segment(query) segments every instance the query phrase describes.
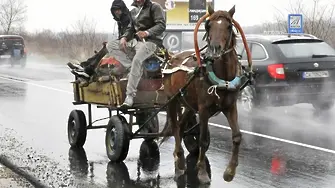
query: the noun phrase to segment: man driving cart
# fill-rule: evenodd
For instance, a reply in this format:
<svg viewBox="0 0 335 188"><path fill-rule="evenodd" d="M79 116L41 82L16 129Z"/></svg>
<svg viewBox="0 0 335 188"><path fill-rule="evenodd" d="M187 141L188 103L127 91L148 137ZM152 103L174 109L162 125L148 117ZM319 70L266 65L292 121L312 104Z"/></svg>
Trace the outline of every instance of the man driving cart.
<svg viewBox="0 0 335 188"><path fill-rule="evenodd" d="M125 32L128 27L132 27L132 19L137 13L137 9L135 8L130 11L129 10L123 0L114 0L110 9L112 16L113 14L113 19L117 22L118 28L118 38L108 43L108 50L105 43L102 49L93 56L81 63L77 64L70 62L67 65L72 69L72 73L82 78L88 79L94 74L97 67L101 58L102 58L108 53L114 57L126 67L131 64L131 59L124 53L119 50L120 39L122 38Z"/></svg>
<svg viewBox="0 0 335 188"><path fill-rule="evenodd" d="M134 36L139 40L134 48L135 54L132 60L126 90L126 98L121 107L131 107L134 102L134 97L136 97L137 87L143 73L143 62L148 58L153 55L158 47L163 46L163 33L165 32L166 26L165 14L162 7L158 4L153 2L150 0L134 0L132 6L139 8L138 12L133 21L134 27L131 27L131 23L127 28L124 35L120 40L121 49L125 51L126 50L127 40Z"/></svg>

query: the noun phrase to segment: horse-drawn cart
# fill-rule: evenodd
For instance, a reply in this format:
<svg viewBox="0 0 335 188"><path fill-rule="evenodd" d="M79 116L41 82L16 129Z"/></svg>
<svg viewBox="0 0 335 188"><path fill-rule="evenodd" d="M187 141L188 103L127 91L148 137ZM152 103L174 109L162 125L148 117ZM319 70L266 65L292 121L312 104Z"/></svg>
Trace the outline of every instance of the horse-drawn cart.
<svg viewBox="0 0 335 188"><path fill-rule="evenodd" d="M161 66L164 66L164 56L154 56L145 62L146 67L150 67L148 63L160 65L156 70L145 68L143 76L139 84L137 95L135 99L133 107L128 109L123 109L119 107L124 100L127 82L126 78L121 79L111 76L107 79L98 78L86 86L82 86L77 82L73 82L74 105L88 105L88 119L83 111L79 110L74 110L70 113L68 121L68 139L71 146L82 147L85 143L87 134L87 130L104 128L107 129L105 137L105 145L108 158L112 161L123 161L126 157L128 153L129 145L130 140L140 138L153 141L162 136L162 131L159 131L158 113L164 111L169 101L165 95L162 86L163 82L162 77ZM188 123L188 130L185 132L184 141L186 147L191 154L199 151L198 142L199 128L197 122L196 115ZM92 110L93 105L99 108L106 108L109 112L109 116L104 118L93 121ZM107 125L96 125L96 123L106 119L110 119ZM138 130L133 130L133 125L139 125ZM125 119L125 115L129 115L129 120ZM101 61L108 59L106 55ZM78 80L77 75L74 80Z"/></svg>
<svg viewBox="0 0 335 188"><path fill-rule="evenodd" d="M121 78L111 74L106 75L108 79L97 78L88 85L83 87L79 86L77 82L73 84L75 104L88 104L88 124L84 112L77 110L71 111L68 122L68 132L70 145L80 147L84 145L88 129L107 128L105 140L107 155L111 161L121 161L125 159L128 153L130 139L141 138L152 140L160 137L175 136L175 149L173 154L175 161L175 174L177 178L185 172L185 164L184 151L181 145L181 139L190 153L199 153L197 165L199 181L203 183L211 182L206 171L204 159L209 146L209 136L208 121L211 116L219 112L223 112L227 119L232 131L232 156L223 176L226 181L232 181L235 175L238 162L239 149L242 138L238 123L237 100L239 93L246 85L252 84L253 76L251 56L242 28L233 18L235 11L235 5L228 11L215 11L209 6L208 13L199 19L195 27L194 36L195 50L182 52L171 57L166 49L161 50L162 54L155 55L144 62L144 74L140 81L135 102L131 110L119 108L125 97L127 79ZM93 126L92 115L91 108L92 104L109 110L108 124L101 126ZM236 35L233 29L235 26L240 33L247 53L248 67L241 66L235 50L236 40ZM206 34L204 36L208 46L206 54L199 54L204 48L199 49L197 38L197 34L200 24L205 21ZM167 111L167 129L159 132L158 112ZM135 124L139 126L138 130L132 131ZM110 57L105 57L100 61L109 61ZM200 126L197 122L197 112L199 116ZM128 122L124 115L126 114L130 116ZM114 110L117 115L111 115ZM132 121L136 116L136 122ZM184 107L185 111L180 110Z"/></svg>

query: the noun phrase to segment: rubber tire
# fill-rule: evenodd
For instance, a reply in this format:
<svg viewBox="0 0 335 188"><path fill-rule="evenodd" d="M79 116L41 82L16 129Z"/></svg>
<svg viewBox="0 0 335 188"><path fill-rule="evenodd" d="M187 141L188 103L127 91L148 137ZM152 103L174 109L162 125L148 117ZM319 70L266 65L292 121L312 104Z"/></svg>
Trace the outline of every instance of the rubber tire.
<svg viewBox="0 0 335 188"><path fill-rule="evenodd" d="M198 187L199 183L200 183L198 177L197 179L198 170L197 166L198 158L198 154L191 154L191 153L186 156L186 170L185 175L187 175L187 182L189 187ZM211 166L208 157L205 155L206 170L210 179L212 176Z"/></svg>
<svg viewBox="0 0 335 188"><path fill-rule="evenodd" d="M73 147L83 147L84 143L85 145L87 134L87 127L86 118L84 112L80 110L72 110L69 116L68 121L68 138L69 144ZM76 123L75 124L75 134L76 135L72 136L72 126L73 126L72 122Z"/></svg>
<svg viewBox="0 0 335 188"><path fill-rule="evenodd" d="M23 57L20 61L20 64L21 68L25 68L26 66L26 60L27 62L26 56L24 59Z"/></svg>
<svg viewBox="0 0 335 188"><path fill-rule="evenodd" d="M158 133L159 131L159 122L157 114L155 117L150 120L140 132L141 133L143 134L148 133ZM140 114L138 114L136 115L136 119L137 119L139 126L145 122L150 117L153 112L152 113L148 112L144 112ZM158 138L158 137L156 138L144 138L144 140L148 141L152 141Z"/></svg>
<svg viewBox="0 0 335 188"><path fill-rule="evenodd" d="M12 69L15 65L15 60L11 59L10 58L9 63Z"/></svg>
<svg viewBox="0 0 335 188"><path fill-rule="evenodd" d="M243 111L247 113L248 115L252 114L255 109L259 106L259 102L257 100L256 95L256 91L254 87L255 86L250 85L246 86L241 92L240 90L239 97L238 101L241 103L242 103L242 93L249 89L252 98L251 103L252 103L252 107L250 111L248 111L243 108Z"/></svg>
<svg viewBox="0 0 335 188"><path fill-rule="evenodd" d="M199 125L195 128L194 128L192 132L194 132L198 133L197 136L189 135L184 135L183 140L185 146L189 153L194 154L198 154L199 152L199 141L200 131L200 127ZM197 124L197 120L195 114L187 124L185 131L186 129L186 131L192 127L196 124ZM209 129L207 129L207 133L208 143L205 148L205 151L207 151L209 147L210 143L210 134Z"/></svg>
<svg viewBox="0 0 335 188"><path fill-rule="evenodd" d="M314 109L320 111L327 111L331 109L331 107L332 109L334 105L334 101L329 101L331 102L325 102L321 103L323 102L317 103L312 103Z"/></svg>
<svg viewBox="0 0 335 188"><path fill-rule="evenodd" d="M129 149L129 145L130 141L126 128L127 125L124 123L122 123L121 119L116 115L115 115L110 118L107 129L105 138L105 142L106 152L109 159L113 162L121 162L127 157ZM113 129L115 129L114 136L114 146L110 146L111 133Z"/></svg>

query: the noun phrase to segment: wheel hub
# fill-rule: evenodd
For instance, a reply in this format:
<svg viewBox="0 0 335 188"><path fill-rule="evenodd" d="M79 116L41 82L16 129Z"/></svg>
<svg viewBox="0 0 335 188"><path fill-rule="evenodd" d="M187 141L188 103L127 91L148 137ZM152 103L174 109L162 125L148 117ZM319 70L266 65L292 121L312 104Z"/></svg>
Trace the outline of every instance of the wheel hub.
<svg viewBox="0 0 335 188"><path fill-rule="evenodd" d="M241 102L242 106L245 111L250 112L252 110L253 106L253 96L251 88L247 86L247 87L244 88L241 93Z"/></svg>
<svg viewBox="0 0 335 188"><path fill-rule="evenodd" d="M113 128L110 132L110 137L109 141L110 147L111 149L115 150L115 128Z"/></svg>
<svg viewBox="0 0 335 188"><path fill-rule="evenodd" d="M70 134L72 138L76 136L76 124L74 120L73 120L71 124L71 129L70 127L71 133Z"/></svg>

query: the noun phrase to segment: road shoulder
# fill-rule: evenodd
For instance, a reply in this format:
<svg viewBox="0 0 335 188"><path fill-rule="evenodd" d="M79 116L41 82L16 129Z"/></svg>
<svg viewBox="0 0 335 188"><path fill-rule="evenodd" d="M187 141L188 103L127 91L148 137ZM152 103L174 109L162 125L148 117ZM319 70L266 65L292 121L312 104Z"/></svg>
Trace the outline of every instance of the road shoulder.
<svg viewBox="0 0 335 188"><path fill-rule="evenodd" d="M9 169L5 167L0 164L0 187L7 187L24 188L32 188L33 186L25 179L16 174L12 171Z"/></svg>

